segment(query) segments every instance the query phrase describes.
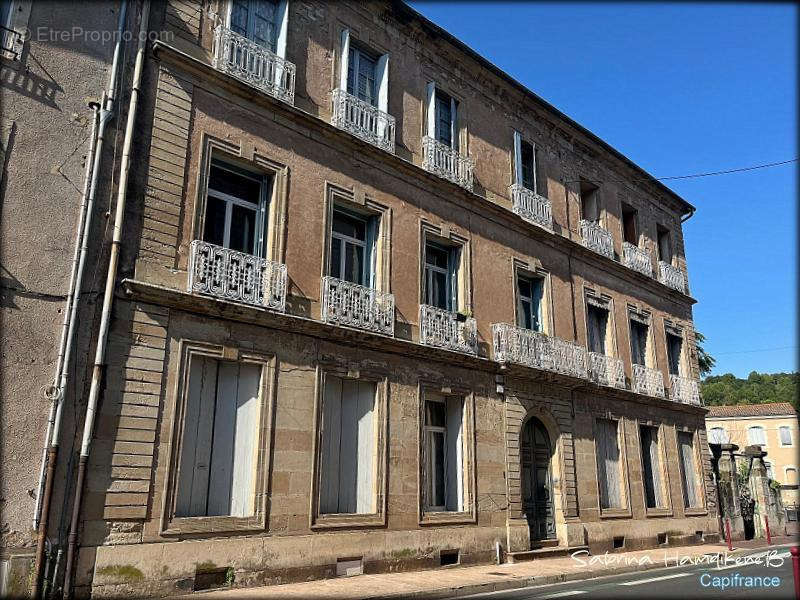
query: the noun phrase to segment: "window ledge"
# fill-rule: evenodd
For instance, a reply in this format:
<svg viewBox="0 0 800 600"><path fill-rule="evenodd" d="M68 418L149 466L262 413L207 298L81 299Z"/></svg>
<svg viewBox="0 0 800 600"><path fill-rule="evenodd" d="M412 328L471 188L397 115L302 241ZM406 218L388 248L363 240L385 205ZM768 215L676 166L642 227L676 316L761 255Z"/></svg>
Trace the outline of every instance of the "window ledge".
<svg viewBox="0 0 800 600"><path fill-rule="evenodd" d="M698 507L691 508L684 508L684 516L703 516L708 514L708 510L706 508Z"/></svg>
<svg viewBox="0 0 800 600"><path fill-rule="evenodd" d="M373 527L384 526L386 522L385 514L379 513L372 513L368 514L348 514L316 515L310 527L313 530L321 530L365 527Z"/></svg>
<svg viewBox="0 0 800 600"><path fill-rule="evenodd" d="M653 518L674 517L674 511L670 508L653 508L651 509L646 509L646 518Z"/></svg>
<svg viewBox="0 0 800 600"><path fill-rule="evenodd" d="M632 518L632 512L630 508L612 508L608 509L600 509L600 518L603 519L628 518Z"/></svg>
<svg viewBox="0 0 800 600"><path fill-rule="evenodd" d="M160 532L161 536L180 536L190 534L207 533L205 534L215 533L262 532L266 531L266 521L262 515L247 517L222 516L204 517L172 517Z"/></svg>
<svg viewBox="0 0 800 600"><path fill-rule="evenodd" d="M442 525L474 524L477 520L474 513L467 511L423 511L419 523L421 526Z"/></svg>

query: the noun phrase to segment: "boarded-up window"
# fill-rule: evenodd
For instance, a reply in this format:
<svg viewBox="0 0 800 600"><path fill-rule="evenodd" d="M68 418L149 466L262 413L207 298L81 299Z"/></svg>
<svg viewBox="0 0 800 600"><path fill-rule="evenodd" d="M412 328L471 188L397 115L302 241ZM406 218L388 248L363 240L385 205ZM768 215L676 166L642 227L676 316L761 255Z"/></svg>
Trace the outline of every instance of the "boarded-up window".
<svg viewBox="0 0 800 600"><path fill-rule="evenodd" d="M621 457L617 421L608 419L597 419L595 423L595 441L598 471L598 478L600 497L600 505L601 509L616 508L622 508L622 488Z"/></svg>
<svg viewBox="0 0 800 600"><path fill-rule="evenodd" d="M249 516L254 514L255 489L258 449L261 367L253 364L219 360L211 357L193 356L191 360L186 403L175 516L180 517L213 516Z"/></svg>
<svg viewBox="0 0 800 600"><path fill-rule="evenodd" d="M693 434L689 432L678 432L679 457L681 470L681 476L685 507L693 507L698 506L699 502L697 486L697 474L694 447L693 444Z"/></svg>
<svg viewBox="0 0 800 600"><path fill-rule="evenodd" d="M463 492L463 434L463 398L454 396L445 397L430 393L425 402L424 418L423 453L425 484L424 503L427 511L462 511L464 503Z"/></svg>
<svg viewBox="0 0 800 600"><path fill-rule="evenodd" d="M321 469L320 474L320 514L366 514L375 512L374 499L375 462L376 448L374 414L376 387L375 383L326 375L323 400Z"/></svg>
<svg viewBox="0 0 800 600"><path fill-rule="evenodd" d="M640 431L641 446L646 505L649 509L665 506L660 459L659 431L657 427L641 426Z"/></svg>

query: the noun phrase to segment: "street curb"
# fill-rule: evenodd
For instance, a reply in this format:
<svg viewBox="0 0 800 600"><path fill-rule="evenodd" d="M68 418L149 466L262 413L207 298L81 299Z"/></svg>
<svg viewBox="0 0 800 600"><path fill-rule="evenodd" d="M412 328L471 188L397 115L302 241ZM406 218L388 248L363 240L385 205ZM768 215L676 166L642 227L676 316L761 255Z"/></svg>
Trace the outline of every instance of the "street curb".
<svg viewBox="0 0 800 600"><path fill-rule="evenodd" d="M574 572L535 577L520 577L512 580L481 583L462 586L412 592L401 592L362 597L362 600L396 600L402 598L421 600L436 600L462 597L482 593L520 589L536 585L541 586L574 581L587 580L614 575L665 568L663 563L655 562L651 564L620 566L597 569L589 572L578 570ZM784 545L775 545L755 548L736 548L728 555L734 555L747 551L755 553L771 549L777 549ZM727 552L727 548L722 548L717 552L707 552L700 554L685 554L695 557L719 555ZM675 551L681 547L674 547Z"/></svg>

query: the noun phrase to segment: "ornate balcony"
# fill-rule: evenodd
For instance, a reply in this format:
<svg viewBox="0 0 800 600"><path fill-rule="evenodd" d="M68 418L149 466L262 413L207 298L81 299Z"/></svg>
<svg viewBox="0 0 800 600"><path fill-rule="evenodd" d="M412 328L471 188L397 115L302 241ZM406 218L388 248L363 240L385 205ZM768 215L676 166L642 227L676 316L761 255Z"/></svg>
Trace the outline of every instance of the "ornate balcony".
<svg viewBox="0 0 800 600"><path fill-rule="evenodd" d="M24 41L23 35L19 32L13 29L4 26L0 26L0 56L16 61L20 59L21 54Z"/></svg>
<svg viewBox="0 0 800 600"><path fill-rule="evenodd" d="M623 262L625 266L633 270L652 278L652 262L649 252L627 242L623 242Z"/></svg>
<svg viewBox="0 0 800 600"><path fill-rule="evenodd" d="M419 316L420 338L420 343L425 345L444 348L477 356L477 329L475 319L468 317L461 322L458 318L457 313L446 311L429 305L421 304Z"/></svg>
<svg viewBox="0 0 800 600"><path fill-rule="evenodd" d="M614 258L613 238L610 233L593 221L581 220L580 227L583 245L597 253L612 259Z"/></svg>
<svg viewBox="0 0 800 600"><path fill-rule="evenodd" d="M332 124L337 127L361 139L390 153L394 153L395 147L395 118L389 114L341 89L334 89L332 99Z"/></svg>
<svg viewBox="0 0 800 600"><path fill-rule="evenodd" d="M682 293L686 293L687 290L685 274L679 269L670 264L663 261L659 261L659 281L663 284Z"/></svg>
<svg viewBox="0 0 800 600"><path fill-rule="evenodd" d="M663 375L661 371L649 368L642 365L633 364L633 391L640 394L657 397L664 398L665 396Z"/></svg>
<svg viewBox="0 0 800 600"><path fill-rule="evenodd" d="M494 358L497 362L519 364L541 370L545 370L585 379L587 378L586 351L583 347L567 341L538 332L503 323L492 325Z"/></svg>
<svg viewBox="0 0 800 600"><path fill-rule="evenodd" d="M283 312L285 308L287 273L285 265L195 239L191 244L189 275L189 292L212 296L225 300L263 307Z"/></svg>
<svg viewBox="0 0 800 600"><path fill-rule="evenodd" d="M294 101L295 75L295 65L275 54L265 47L219 24L215 30L214 54L212 63L215 68L232 76L254 87L267 94L292 105Z"/></svg>
<svg viewBox="0 0 800 600"><path fill-rule="evenodd" d="M356 328L387 335L394 335L394 295L332 277L326 276L322 278L322 320L328 323Z"/></svg>
<svg viewBox="0 0 800 600"><path fill-rule="evenodd" d="M621 359L593 352L588 352L588 375L590 380L599 385L624 389L626 388L625 377L623 363Z"/></svg>
<svg viewBox="0 0 800 600"><path fill-rule="evenodd" d="M424 169L438 176L453 182L471 191L473 187L473 181L474 159L460 155L458 151L443 144L431 137L425 136L423 140L423 161L422 165Z"/></svg>
<svg viewBox="0 0 800 600"><path fill-rule="evenodd" d="M510 188L513 212L525 220L548 230L552 232L552 217L551 204L549 200L527 188L520 184L512 184Z"/></svg>
<svg viewBox="0 0 800 600"><path fill-rule="evenodd" d="M692 379L685 378L672 374L670 376L670 397L672 401L700 406L701 402L698 382Z"/></svg>

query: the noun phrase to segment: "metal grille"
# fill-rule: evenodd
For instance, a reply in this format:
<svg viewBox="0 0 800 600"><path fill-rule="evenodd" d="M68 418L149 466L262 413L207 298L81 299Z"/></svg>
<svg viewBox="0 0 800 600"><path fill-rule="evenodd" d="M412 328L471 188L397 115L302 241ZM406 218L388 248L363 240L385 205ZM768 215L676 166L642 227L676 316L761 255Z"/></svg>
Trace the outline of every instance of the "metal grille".
<svg viewBox="0 0 800 600"><path fill-rule="evenodd" d="M670 398L674 401L688 404L701 405L698 382L691 379L681 377L677 375L670 374Z"/></svg>
<svg viewBox="0 0 800 600"><path fill-rule="evenodd" d="M473 180L474 160L469 157L460 155L459 152L429 136L424 136L423 141L423 168L428 171L472 191L473 187Z"/></svg>
<svg viewBox="0 0 800 600"><path fill-rule="evenodd" d="M603 228L594 222L586 220L581 220L580 225L583 245L597 253L612 259L614 258L613 238L611 234Z"/></svg>
<svg viewBox="0 0 800 600"><path fill-rule="evenodd" d="M421 304L419 317L420 337L420 343L425 345L439 347L470 354L477 355L477 329L475 319L467 317L462 321L458 320L457 313L446 311L429 305Z"/></svg>
<svg viewBox="0 0 800 600"><path fill-rule="evenodd" d="M649 368L642 365L633 364L633 391L640 394L651 396L664 398L665 395L663 375L661 371Z"/></svg>
<svg viewBox="0 0 800 600"><path fill-rule="evenodd" d="M625 376L623 364L621 359L593 352L588 352L588 374L590 380L600 385L622 389L626 388Z"/></svg>
<svg viewBox="0 0 800 600"><path fill-rule="evenodd" d="M552 230L552 217L551 204L549 200L527 188L520 184L513 184L510 188L512 199L512 206L513 212L525 220L548 230Z"/></svg>
<svg viewBox="0 0 800 600"><path fill-rule="evenodd" d="M659 261L659 281L663 284L671 288L684 293L686 292L686 279L684 273L679 269L670 264L663 261Z"/></svg>
<svg viewBox="0 0 800 600"><path fill-rule="evenodd" d="M333 108L332 124L373 145L393 154L395 149L395 118L389 114L341 89L335 89L332 96Z"/></svg>
<svg viewBox="0 0 800 600"><path fill-rule="evenodd" d="M504 323L492 325L494 353L495 360L499 362L509 362L586 379L587 375L587 361L585 348L573 343L535 331Z"/></svg>
<svg viewBox="0 0 800 600"><path fill-rule="evenodd" d="M650 277L652 277L652 262L649 252L627 242L623 242L623 264L627 267Z"/></svg>
<svg viewBox="0 0 800 600"><path fill-rule="evenodd" d="M291 105L294 101L295 75L295 65L273 53L267 48L219 24L215 30L215 50L213 60L213 67L228 74L262 91Z"/></svg>
<svg viewBox="0 0 800 600"><path fill-rule="evenodd" d="M329 276L324 276L322 280L322 319L328 323L352 327L389 335L394 335L394 310L395 304L393 294L387 293Z"/></svg>
<svg viewBox="0 0 800 600"><path fill-rule="evenodd" d="M213 296L221 299L264 307L283 312L285 308L287 273L285 265L195 239L191 244L189 292Z"/></svg>

